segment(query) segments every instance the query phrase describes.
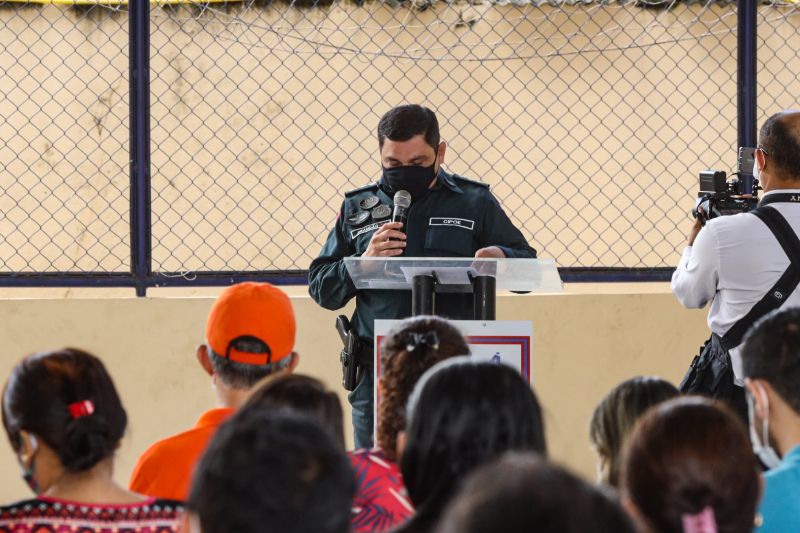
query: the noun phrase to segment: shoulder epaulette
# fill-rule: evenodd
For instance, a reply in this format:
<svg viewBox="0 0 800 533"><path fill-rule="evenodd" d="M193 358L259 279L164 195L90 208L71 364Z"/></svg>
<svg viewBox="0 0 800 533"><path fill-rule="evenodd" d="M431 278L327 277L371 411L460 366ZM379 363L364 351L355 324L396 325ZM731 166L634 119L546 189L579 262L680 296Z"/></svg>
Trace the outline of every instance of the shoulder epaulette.
<svg viewBox="0 0 800 533"><path fill-rule="evenodd" d="M488 188L491 186L487 183L483 182L474 180L461 176L457 174L451 174L452 178L458 182L470 184Z"/></svg>
<svg viewBox="0 0 800 533"><path fill-rule="evenodd" d="M345 192L345 196L352 196L363 192L372 191L376 191L378 188L378 183L376 182Z"/></svg>

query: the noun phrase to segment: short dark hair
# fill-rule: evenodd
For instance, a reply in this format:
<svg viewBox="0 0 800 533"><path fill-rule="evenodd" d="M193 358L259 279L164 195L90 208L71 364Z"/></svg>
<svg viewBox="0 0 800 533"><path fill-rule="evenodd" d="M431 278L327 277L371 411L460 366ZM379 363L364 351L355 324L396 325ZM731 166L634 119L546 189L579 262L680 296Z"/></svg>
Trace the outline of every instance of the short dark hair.
<svg viewBox="0 0 800 533"><path fill-rule="evenodd" d="M440 135L438 121L433 111L426 107L414 104L409 104L396 107L387 112L379 121L377 132L380 148L382 148L386 139L402 142L407 141L418 135L423 135L426 142L436 151L440 143Z"/></svg>
<svg viewBox="0 0 800 533"><path fill-rule="evenodd" d="M275 362L264 365L247 364L234 361L213 351L210 346L207 346L210 360L216 374L230 388L241 390L249 390L266 377L285 369L290 363L292 359L291 354ZM241 345L237 350L250 353L261 353L248 350L246 345Z"/></svg>
<svg viewBox="0 0 800 533"><path fill-rule="evenodd" d="M777 169L792 179L800 179L800 127L795 121L790 121L785 112L781 112L771 116L765 121L760 130L760 143L766 151Z"/></svg>
<svg viewBox="0 0 800 533"><path fill-rule="evenodd" d="M20 431L26 431L37 436L55 452L63 467L72 473L89 470L101 461L113 455L125 431L127 416L113 382L101 361L97 357L79 349L66 348L59 350L34 354L23 359L12 371L3 394L2 418L5 429L14 450L18 452L22 444ZM71 413L69 405L89 400L93 413L75 418Z"/></svg>
<svg viewBox="0 0 800 533"><path fill-rule="evenodd" d="M633 525L621 506L600 490L591 486L574 475L532 453L510 452L474 470L452 503L440 523L437 533L514 533L533 530L539 533L592 533L597 532L634 533Z"/></svg>
<svg viewBox="0 0 800 533"><path fill-rule="evenodd" d="M246 411L252 410L269 411L283 409L290 409L311 418L330 434L337 443L344 449L345 443L343 424L343 412L340 400L337 394L329 389L319 380L309 376L298 374L285 374L267 378L257 386L241 410Z"/></svg>
<svg viewBox="0 0 800 533"><path fill-rule="evenodd" d="M378 412L377 442L386 457L396 461L397 439L398 433L406 429L406 404L415 384L426 371L437 363L447 358L470 353L469 346L459 330L445 319L433 316L417 316L403 321L388 334L383 343L381 351L382 377L382 397ZM411 336L429 334L433 332L437 337L437 346L423 344L415 347L413 351L408 352Z"/></svg>
<svg viewBox="0 0 800 533"><path fill-rule="evenodd" d="M618 486L620 465L620 457L624 441L638 418L652 406L679 395L678 389L672 384L658 377L640 376L621 382L603 398L594 411L590 423L590 439L602 459L606 463L608 479L604 481L614 487Z"/></svg>
<svg viewBox="0 0 800 533"><path fill-rule="evenodd" d="M800 308L793 307L783 310L777 310L764 317L753 326L745 338L742 351L743 376L754 379L762 379L768 382L781 397L795 412L800 413Z"/></svg>
<svg viewBox="0 0 800 533"><path fill-rule="evenodd" d="M471 470L506 451L515 450L533 451L544 455L546 451L541 408L533 390L517 371L506 365L467 357L457 357L440 362L426 373L417 384L409 402L407 441L401 460L401 469L408 493L417 510L415 527L425 528L424 524L437 520L444 507Z"/></svg>
<svg viewBox="0 0 800 533"><path fill-rule="evenodd" d="M683 533L683 516L698 514L708 507L712 508L719 532L738 533L752 532L760 490L760 476L747 432L741 417L720 403L702 397L681 397L659 404L648 411L636 425L626 444L622 474L622 488L653 531L664 533Z"/></svg>
<svg viewBox="0 0 800 533"><path fill-rule="evenodd" d="M237 413L217 431L198 465L188 500L188 508L198 515L203 533L259 533L263 531L290 531L294 533L348 533L350 527L355 478L348 458L338 443L312 420L295 412L251 410Z"/></svg>

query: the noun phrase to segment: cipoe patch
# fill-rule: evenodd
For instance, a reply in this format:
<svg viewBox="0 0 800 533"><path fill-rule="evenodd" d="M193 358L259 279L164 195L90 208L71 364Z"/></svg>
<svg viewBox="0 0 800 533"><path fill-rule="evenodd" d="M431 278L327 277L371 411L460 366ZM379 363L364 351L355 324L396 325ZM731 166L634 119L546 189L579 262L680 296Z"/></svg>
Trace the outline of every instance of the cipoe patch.
<svg viewBox="0 0 800 533"><path fill-rule="evenodd" d="M435 217L431 217L429 223L430 226L449 226L456 227L471 231L474 230L475 222L474 220L459 218Z"/></svg>

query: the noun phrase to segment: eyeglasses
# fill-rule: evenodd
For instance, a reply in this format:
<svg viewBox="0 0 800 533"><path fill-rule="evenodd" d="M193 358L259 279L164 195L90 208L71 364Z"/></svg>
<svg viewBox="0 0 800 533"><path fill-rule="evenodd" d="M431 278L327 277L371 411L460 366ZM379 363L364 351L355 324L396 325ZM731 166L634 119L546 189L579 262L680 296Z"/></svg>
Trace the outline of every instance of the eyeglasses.
<svg viewBox="0 0 800 533"><path fill-rule="evenodd" d="M762 145L758 145L756 149L756 150L760 150L763 154L769 156L770 154Z"/></svg>

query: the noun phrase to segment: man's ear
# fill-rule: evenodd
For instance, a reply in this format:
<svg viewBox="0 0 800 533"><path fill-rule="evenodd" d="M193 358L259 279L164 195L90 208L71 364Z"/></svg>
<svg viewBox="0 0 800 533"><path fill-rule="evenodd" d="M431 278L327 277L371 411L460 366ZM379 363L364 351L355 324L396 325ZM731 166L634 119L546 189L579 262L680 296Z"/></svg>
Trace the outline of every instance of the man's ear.
<svg viewBox="0 0 800 533"><path fill-rule="evenodd" d="M436 161L440 167L444 163L447 145L446 146L446 142L442 141L439 145L437 152L437 154Z"/></svg>
<svg viewBox="0 0 800 533"><path fill-rule="evenodd" d="M755 164L757 164L759 169L763 172L766 165L766 158L762 150L758 149L754 153Z"/></svg>
<svg viewBox="0 0 800 533"><path fill-rule="evenodd" d="M289 357L291 358L289 364L287 368L288 373L293 373L298 365L300 360L300 357L298 353L293 351L290 355Z"/></svg>
<svg viewBox="0 0 800 533"><path fill-rule="evenodd" d="M196 356L198 361L200 365L209 376L213 376L215 372L213 366L211 362L210 355L206 344L202 344L197 347L196 352Z"/></svg>
<svg viewBox="0 0 800 533"><path fill-rule="evenodd" d="M759 380L754 380L746 377L745 382L745 386L747 390L751 395L754 400L754 407L756 416L763 420L767 413L767 407L764 401L764 395L766 392L763 386L764 384Z"/></svg>

